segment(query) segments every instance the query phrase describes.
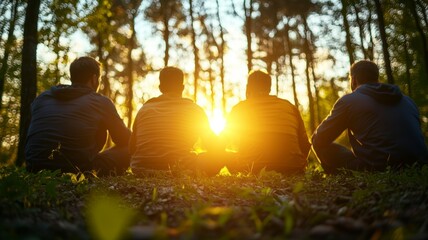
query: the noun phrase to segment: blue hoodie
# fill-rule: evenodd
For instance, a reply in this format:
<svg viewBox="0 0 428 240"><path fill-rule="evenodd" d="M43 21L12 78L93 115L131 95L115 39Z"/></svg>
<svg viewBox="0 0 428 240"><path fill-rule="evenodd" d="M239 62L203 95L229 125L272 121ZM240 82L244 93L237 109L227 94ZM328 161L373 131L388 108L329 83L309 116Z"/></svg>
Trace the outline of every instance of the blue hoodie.
<svg viewBox="0 0 428 240"><path fill-rule="evenodd" d="M74 168L70 166L70 162L82 170L86 170L91 169L91 162L105 144L108 130L114 143L119 146L127 146L130 136L130 132L125 126L122 120L119 116L114 105L111 100L97 93L90 88L83 86L79 86L59 85L54 87L38 96L32 104L31 111L32 118L30 124L26 145L25 152L27 164L28 168L45 169L62 169L66 171L72 171Z"/></svg>
<svg viewBox="0 0 428 240"><path fill-rule="evenodd" d="M367 168L380 170L389 165L397 167L407 164L411 164L416 162L423 163L427 163L428 159L428 152L421 129L419 113L416 105L410 98L402 94L399 88L393 85L380 83L361 84L353 93L345 95L337 101L329 115L320 125L315 132L312 138L312 143L315 149L319 149L327 146L333 142L343 131L347 129L350 142L355 156L360 160L364 162Z"/></svg>

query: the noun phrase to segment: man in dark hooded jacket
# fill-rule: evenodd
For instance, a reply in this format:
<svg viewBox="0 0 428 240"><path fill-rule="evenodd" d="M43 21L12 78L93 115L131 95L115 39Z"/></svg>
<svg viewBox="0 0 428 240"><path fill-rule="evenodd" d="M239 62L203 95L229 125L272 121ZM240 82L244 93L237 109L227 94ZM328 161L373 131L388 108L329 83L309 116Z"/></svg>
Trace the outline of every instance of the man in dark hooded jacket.
<svg viewBox="0 0 428 240"><path fill-rule="evenodd" d="M379 70L375 63L363 60L355 63L351 66L350 73L351 87L353 92L342 97L335 104L328 117L319 125L312 138L313 148L322 166L327 173L335 173L340 168L355 170L384 170L389 166L395 169L416 163L425 164L428 160L428 152L421 129L418 109L414 102L408 97L403 95L397 86L378 82ZM352 151L332 142L347 128Z"/></svg>
<svg viewBox="0 0 428 240"><path fill-rule="evenodd" d="M89 57L81 57L72 62L70 66L70 72L72 85L63 85L55 86L38 96L32 104L31 112L32 116L25 149L27 169L34 172L44 169L54 170L59 169L64 172L81 172L95 170L100 175L113 174L122 174L129 166L128 142L130 137L130 133L119 116L114 105L110 99L97 93L100 75L100 63ZM100 153L106 141L107 130L116 146Z"/></svg>

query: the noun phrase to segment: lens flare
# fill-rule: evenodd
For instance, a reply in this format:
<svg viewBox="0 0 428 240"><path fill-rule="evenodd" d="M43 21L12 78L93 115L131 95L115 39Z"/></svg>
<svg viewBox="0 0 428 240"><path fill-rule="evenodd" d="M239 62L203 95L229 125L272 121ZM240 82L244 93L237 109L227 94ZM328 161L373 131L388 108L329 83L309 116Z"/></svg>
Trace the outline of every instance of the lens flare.
<svg viewBox="0 0 428 240"><path fill-rule="evenodd" d="M210 119L210 124L211 128L215 134L219 135L225 127L226 121L221 110L219 109L215 109L213 113L211 114Z"/></svg>

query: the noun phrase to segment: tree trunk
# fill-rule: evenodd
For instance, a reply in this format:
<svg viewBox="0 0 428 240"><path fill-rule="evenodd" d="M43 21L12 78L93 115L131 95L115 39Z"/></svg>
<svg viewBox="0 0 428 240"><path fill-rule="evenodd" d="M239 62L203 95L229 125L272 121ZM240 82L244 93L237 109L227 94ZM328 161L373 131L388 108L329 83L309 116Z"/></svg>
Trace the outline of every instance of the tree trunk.
<svg viewBox="0 0 428 240"><path fill-rule="evenodd" d="M283 52L288 52L289 60L289 64L291 73L292 81L292 86L294 99L294 103L296 107L299 107L300 104L299 104L296 87L295 74L294 68L293 59L292 47L289 34L290 28L288 22L287 22L284 27L285 34L284 32L285 41L284 41L287 45L287 51L283 50L285 51Z"/></svg>
<svg viewBox="0 0 428 240"><path fill-rule="evenodd" d="M361 49L363 53L364 59L368 59L368 56L366 48L364 46L364 33L365 31L363 23L360 18L359 14L360 10L356 5L356 3L353 3L352 5L355 12L356 21L359 28L359 32L360 44Z"/></svg>
<svg viewBox="0 0 428 240"><path fill-rule="evenodd" d="M350 32L350 28L349 23L347 17L347 7L348 5L346 1L348 0L341 0L342 7L341 9L341 13L343 20L344 28L346 35L346 48L347 48L350 65L352 65L353 64L355 60L354 53L354 49L352 41L352 36Z"/></svg>
<svg viewBox="0 0 428 240"><path fill-rule="evenodd" d="M169 42L170 33L169 26L169 16L167 13L169 10L165 0L162 0L160 1L161 5L161 10L163 14L163 26L164 24L163 38L165 46L164 59L164 65L165 67L168 66L169 60L169 51L170 47Z"/></svg>
<svg viewBox="0 0 428 240"><path fill-rule="evenodd" d="M374 43L372 29L372 7L369 0L366 0L366 4L368 11L368 16L367 23L369 35L369 39L370 45L368 45L367 51L369 60L373 61L374 59Z"/></svg>
<svg viewBox="0 0 428 240"><path fill-rule="evenodd" d="M134 50L135 46L135 40L136 36L135 27L135 22L136 14L132 14L131 18L130 19L130 25L131 35L129 39L128 53L127 57L128 63L128 69L127 74L128 82L128 86L127 90L128 90L126 98L127 116L128 119L127 124L128 128L131 128L133 117L133 102L134 94L133 90L134 80L134 63L132 57L132 51Z"/></svg>
<svg viewBox="0 0 428 240"><path fill-rule="evenodd" d="M0 71L0 111L1 113L2 105L2 99L4 91L6 75L9 67L8 61L11 50L12 45L15 38L14 36L14 32L17 18L18 2L16 0L12 2L12 6L11 17L9 28L8 35L6 42L4 46L4 51L1 68Z"/></svg>
<svg viewBox="0 0 428 240"><path fill-rule="evenodd" d="M424 4L422 1L418 0L416 0L416 4L419 6L422 11L421 10L423 17L425 26L428 26L428 18L427 13L428 7L428 2L425 2L426 5L427 3L427 6L424 6Z"/></svg>
<svg viewBox="0 0 428 240"><path fill-rule="evenodd" d="M110 87L110 83L108 77L109 68L107 60L104 56L104 48L103 37L107 37L106 36L102 36L102 30L97 33L97 43L98 41L97 48L97 53L99 60L99 62L101 62L103 69L103 73L101 73L101 85L100 92L102 95L110 97L111 91Z"/></svg>
<svg viewBox="0 0 428 240"><path fill-rule="evenodd" d="M409 42L408 41L406 33L404 36L404 53L405 57L406 75L407 89L407 93L409 97L412 97L411 75L410 72L411 66L411 62L410 55L408 51L408 46Z"/></svg>
<svg viewBox="0 0 428 240"><path fill-rule="evenodd" d="M425 72L428 77L428 54L427 37L424 32L424 30L420 22L421 21L419 18L416 7L416 2L415 4L414 0L410 0L407 2L409 5L410 11L412 15L418 32L421 39L422 49L422 53L424 61L425 71Z"/></svg>
<svg viewBox="0 0 428 240"><path fill-rule="evenodd" d="M253 54L251 46L252 44L251 34L252 30L252 20L253 4L253 0L249 0L249 8L246 7L247 0L243 0L243 6L245 13L245 31L247 43L247 63L248 71L252 71L252 62Z"/></svg>
<svg viewBox="0 0 428 240"><path fill-rule="evenodd" d="M40 5L40 0L28 1L24 25L23 43L21 73L21 96L20 119L19 141L17 158L16 161L16 165L21 166L25 160L25 146L28 129L31 118L31 104L36 96L37 88L37 55L38 33L38 20Z"/></svg>
<svg viewBox="0 0 428 240"><path fill-rule="evenodd" d="M376 10L378 18L378 23L380 35L382 43L382 47L384 56L385 68L387 76L387 79L388 83L393 84L395 83L392 72L391 64L390 59L389 50L386 33L383 13L382 6L380 2L380 0L374 0L376 8Z"/></svg>
<svg viewBox="0 0 428 240"><path fill-rule="evenodd" d="M219 2L220 1L216 0L216 6L217 10L216 13L220 31L220 37L221 43L220 41L219 55L221 63L220 64L220 76L222 91L222 110L223 114L226 114L226 102L225 83L225 76L224 57L225 42L224 37L224 32L220 16L220 9Z"/></svg>
<svg viewBox="0 0 428 240"><path fill-rule="evenodd" d="M309 41L309 36L306 19L306 16L302 16L302 18L304 26L304 33L305 31L304 40L304 51L306 59L306 64L305 71L307 83L306 81L307 90L307 94L309 103L310 125L310 128L312 133L314 132L316 127L315 118L315 111L314 98L312 92L310 74L309 72L311 59Z"/></svg>
<svg viewBox="0 0 428 240"><path fill-rule="evenodd" d="M196 34L194 26L194 22L195 22L193 14L193 1L189 0L189 12L191 21L191 25L190 27L192 39L192 44L194 56L194 99L195 103L197 101L198 85L200 67L199 64L199 50L196 44Z"/></svg>

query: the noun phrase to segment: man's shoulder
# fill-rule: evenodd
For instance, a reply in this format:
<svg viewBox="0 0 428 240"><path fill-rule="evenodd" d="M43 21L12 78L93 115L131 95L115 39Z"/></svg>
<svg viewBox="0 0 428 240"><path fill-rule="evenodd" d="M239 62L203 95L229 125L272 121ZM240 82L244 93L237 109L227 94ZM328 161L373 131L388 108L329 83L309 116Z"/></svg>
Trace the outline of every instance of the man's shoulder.
<svg viewBox="0 0 428 240"><path fill-rule="evenodd" d="M200 111L204 112L204 110L190 99L184 98L172 98L156 97L150 99L146 102L143 105L140 110L140 111L144 111L154 109L173 109L179 111L187 110L188 111L195 111L200 112Z"/></svg>

